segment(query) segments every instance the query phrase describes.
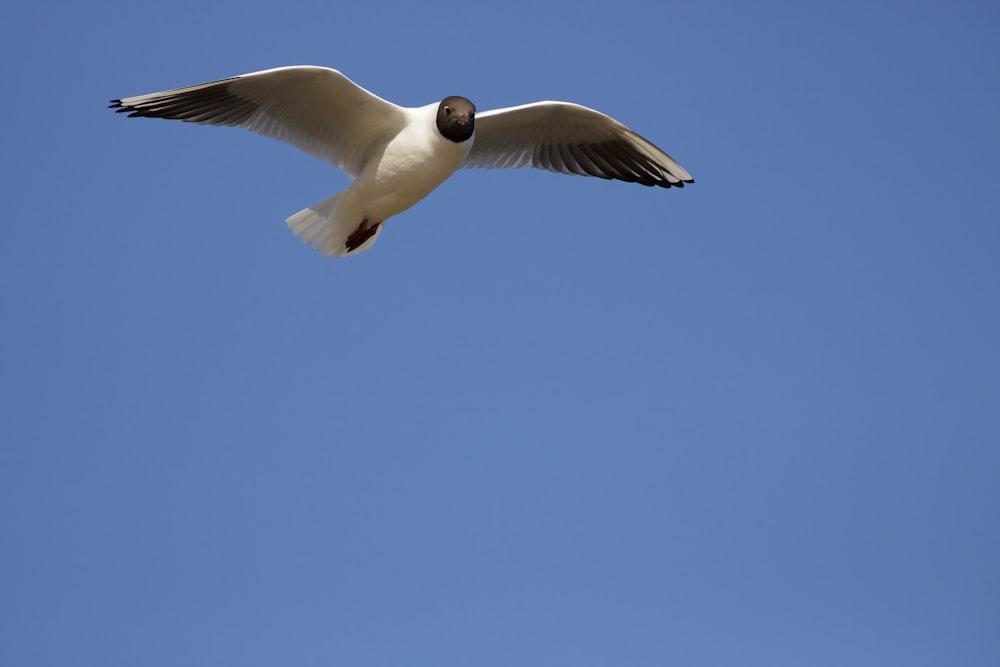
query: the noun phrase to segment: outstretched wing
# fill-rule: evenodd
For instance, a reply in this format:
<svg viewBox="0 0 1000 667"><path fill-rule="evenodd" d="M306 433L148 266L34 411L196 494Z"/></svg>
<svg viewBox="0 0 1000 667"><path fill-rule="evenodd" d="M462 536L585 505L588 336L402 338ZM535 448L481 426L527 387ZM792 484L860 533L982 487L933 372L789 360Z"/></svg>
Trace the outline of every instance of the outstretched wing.
<svg viewBox="0 0 1000 667"><path fill-rule="evenodd" d="M307 153L330 162L353 176L359 173L368 159L406 124L405 110L360 87L337 70L313 66L294 66L266 70L193 86L144 95L113 100L110 107L133 116L172 119L195 123L241 127L288 143Z"/></svg>
<svg viewBox="0 0 1000 667"><path fill-rule="evenodd" d="M595 110L574 103L546 101L477 113L474 146L462 166L468 168L518 168L528 166L568 174L575 174L640 183L647 186L680 187L694 181L689 173L661 149L612 118Z"/></svg>

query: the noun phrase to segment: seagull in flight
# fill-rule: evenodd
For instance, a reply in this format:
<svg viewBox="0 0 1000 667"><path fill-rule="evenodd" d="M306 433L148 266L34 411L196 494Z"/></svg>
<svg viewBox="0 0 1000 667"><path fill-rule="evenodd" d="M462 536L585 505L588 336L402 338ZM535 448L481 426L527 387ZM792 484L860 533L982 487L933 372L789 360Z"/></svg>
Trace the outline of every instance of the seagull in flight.
<svg viewBox="0 0 1000 667"><path fill-rule="evenodd" d="M206 83L160 92L112 100L110 108L134 117L174 119L192 123L241 127L288 143L345 171L354 181L346 189L289 217L286 222L295 235L309 246L330 257L352 256L372 247L390 217L409 209L461 168L510 168L533 167L560 173L593 176L667 188L693 182L692 176L665 152L614 119L595 110L570 102L546 101L479 112L467 98L454 95L424 106L411 108L396 105L364 89L336 70L317 66L291 66L260 71Z"/></svg>

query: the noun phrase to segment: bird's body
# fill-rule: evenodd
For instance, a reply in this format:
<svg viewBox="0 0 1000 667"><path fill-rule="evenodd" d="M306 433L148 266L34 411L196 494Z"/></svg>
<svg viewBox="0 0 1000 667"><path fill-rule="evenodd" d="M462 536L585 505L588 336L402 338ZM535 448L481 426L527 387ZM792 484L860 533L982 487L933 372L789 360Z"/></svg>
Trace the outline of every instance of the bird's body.
<svg viewBox="0 0 1000 667"><path fill-rule="evenodd" d="M330 256L360 252L371 246L377 238L385 220L412 207L446 180L462 165L472 145L472 140L457 143L446 139L435 130L434 118L437 112L438 103L407 111L408 122L385 146L375 152L354 181L347 189L319 204L301 211L288 219L288 225L297 236L316 249ZM355 230L361 231L360 243L347 241ZM368 237L364 233L368 229L373 231ZM359 230L359 225L367 227Z"/></svg>
<svg viewBox="0 0 1000 667"><path fill-rule="evenodd" d="M368 203L366 212L382 220L408 209L426 196L455 172L463 163L473 145L473 138L459 143L444 138L434 127L438 103L408 111L409 121L381 152L373 156L351 187L349 198L357 198Z"/></svg>
<svg viewBox="0 0 1000 667"><path fill-rule="evenodd" d="M457 95L422 107L406 108L387 102L353 83L337 70L302 65L268 70L190 87L112 101L112 107L135 116L161 117L205 124L239 126L286 142L342 168L355 179L347 189L290 217L286 223L301 240L330 257L361 253L374 243L389 218L415 205L462 167L531 167L671 187L693 182L689 174L661 150L607 116L586 107L564 102L543 102L476 114L473 103Z"/></svg>

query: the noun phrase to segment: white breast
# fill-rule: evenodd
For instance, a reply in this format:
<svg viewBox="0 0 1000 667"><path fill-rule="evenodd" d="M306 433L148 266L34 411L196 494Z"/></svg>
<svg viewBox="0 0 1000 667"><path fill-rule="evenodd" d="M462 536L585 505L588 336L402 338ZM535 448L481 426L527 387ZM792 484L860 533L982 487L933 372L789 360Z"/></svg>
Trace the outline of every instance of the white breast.
<svg viewBox="0 0 1000 667"><path fill-rule="evenodd" d="M387 144L381 154L371 159L350 189L369 219L382 221L411 207L425 197L460 167L471 149L474 137L459 144L441 137L435 125L438 103L407 110L410 119L405 128Z"/></svg>

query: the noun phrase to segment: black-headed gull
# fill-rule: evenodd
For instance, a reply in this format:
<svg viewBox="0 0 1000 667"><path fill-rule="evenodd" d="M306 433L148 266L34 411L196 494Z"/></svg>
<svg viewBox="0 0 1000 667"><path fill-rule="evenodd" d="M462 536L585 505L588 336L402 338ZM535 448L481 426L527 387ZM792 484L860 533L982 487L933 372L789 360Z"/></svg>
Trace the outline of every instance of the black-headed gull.
<svg viewBox="0 0 1000 667"><path fill-rule="evenodd" d="M356 254L372 246L389 218L415 205L460 168L516 168L529 166L567 174L577 174L668 187L693 183L692 176L665 152L609 116L575 103L547 101L481 112L467 99L456 95L422 107L410 108L395 105L360 87L337 70L314 66L293 66L260 71L208 83L112 101L110 107L133 116L175 119L187 122L241 127L285 142L337 166L355 179L347 189L288 218L286 223L301 240L331 258Z"/></svg>

